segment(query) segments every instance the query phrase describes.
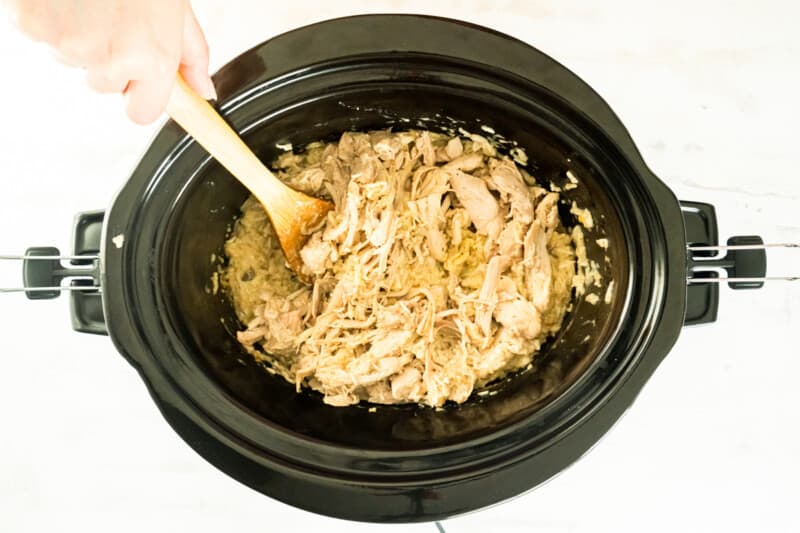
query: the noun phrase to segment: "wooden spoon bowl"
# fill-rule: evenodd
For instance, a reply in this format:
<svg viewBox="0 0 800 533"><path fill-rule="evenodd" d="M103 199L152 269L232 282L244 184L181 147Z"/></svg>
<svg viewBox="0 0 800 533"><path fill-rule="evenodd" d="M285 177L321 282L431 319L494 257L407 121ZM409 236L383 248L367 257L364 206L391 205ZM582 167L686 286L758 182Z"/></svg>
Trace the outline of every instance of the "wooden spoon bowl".
<svg viewBox="0 0 800 533"><path fill-rule="evenodd" d="M310 230L318 226L333 206L330 202L304 194L289 187L278 179L258 158L213 107L186 84L179 74L167 105L167 114L180 125L224 167L252 193L263 206L271 221L289 266L302 281L309 282L309 278L302 271L302 263L299 252L309 237Z"/></svg>

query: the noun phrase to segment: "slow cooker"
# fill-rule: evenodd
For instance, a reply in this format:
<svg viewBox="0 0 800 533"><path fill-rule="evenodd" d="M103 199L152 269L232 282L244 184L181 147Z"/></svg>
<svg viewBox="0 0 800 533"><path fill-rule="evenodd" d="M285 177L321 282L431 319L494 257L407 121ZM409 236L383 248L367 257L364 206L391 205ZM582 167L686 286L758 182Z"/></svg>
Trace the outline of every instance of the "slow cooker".
<svg viewBox="0 0 800 533"><path fill-rule="evenodd" d="M599 95L567 68L525 43L492 30L453 20L413 15L368 15L331 20L282 34L242 54L214 75L220 111L265 162L279 155L279 145L334 139L345 130L422 128L437 131L492 131L527 152L527 169L543 183L560 184L567 168L580 177L580 187L563 190L562 222L576 224L568 206L573 202L590 210L596 223L587 233L587 250L606 280L614 280L613 298L593 304L577 298L560 333L545 346L533 365L477 392L464 404L435 409L415 405L330 407L314 392L295 393L294 386L263 370L236 342L237 321L227 297L211 290L212 256L223 256L223 244L247 192L173 122L165 123L108 209L78 214L74 226L74 250L64 259L55 248L31 248L24 256L25 289L30 298L54 298L63 288L70 291L72 322L76 331L108 335L118 350L140 375L166 420L194 450L226 474L268 496L317 513L354 520L388 522L437 520L494 504L535 487L569 465L595 444L624 412L686 326L715 321L720 281L737 288L758 288L767 269L761 238L750 236L731 238L727 255L720 257L715 210L706 203L682 202L647 167L622 123ZM596 242L607 238L607 250Z"/></svg>

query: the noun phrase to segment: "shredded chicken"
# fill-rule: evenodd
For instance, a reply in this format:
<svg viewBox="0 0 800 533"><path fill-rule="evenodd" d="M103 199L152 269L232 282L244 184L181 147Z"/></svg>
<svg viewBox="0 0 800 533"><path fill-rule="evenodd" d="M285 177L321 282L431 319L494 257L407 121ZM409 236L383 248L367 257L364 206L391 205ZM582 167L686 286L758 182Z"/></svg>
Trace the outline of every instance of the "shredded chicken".
<svg viewBox="0 0 800 533"><path fill-rule="evenodd" d="M569 305L577 269L572 237L559 223L557 193L548 193L510 159L502 156L480 135L448 136L424 131L344 133L337 143L309 145L302 154L284 153L275 163L276 174L290 185L309 194L331 198L335 206L322 227L312 234L300 254L312 286L302 285L285 266L277 241L260 204L248 198L225 249L229 261L221 279L245 328L237 334L239 342L260 361L292 383L320 391L329 405L351 405L363 400L378 403L419 403L438 407L447 401L464 402L476 388L531 363L542 343L559 329Z"/></svg>

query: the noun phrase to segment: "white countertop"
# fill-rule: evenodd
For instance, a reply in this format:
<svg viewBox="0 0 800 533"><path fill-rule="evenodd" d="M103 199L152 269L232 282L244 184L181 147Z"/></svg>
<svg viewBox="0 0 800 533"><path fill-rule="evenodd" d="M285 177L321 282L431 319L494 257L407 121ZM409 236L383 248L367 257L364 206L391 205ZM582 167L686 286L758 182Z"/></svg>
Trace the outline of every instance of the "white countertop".
<svg viewBox="0 0 800 533"><path fill-rule="evenodd" d="M618 113L654 171L683 199L710 202L717 207L721 237L756 233L773 242L800 241L800 174L797 169L800 116L800 8L796 2L708 1L639 2L618 0L599 2L514 1L324 2L296 0L273 7L266 2L208 0L195 3L209 39L214 68L270 36L313 21L362 12L414 12L455 16L515 35L557 58L591 84ZM795 336L800 325L800 284L773 283L758 291L722 291L718 323L685 331L629 411L590 453L549 483L508 503L442 523L448 533L503 531L549 532L798 531L800 518L796 510L800 467L800 353ZM222 474L193 452L162 419L135 371L116 352L108 338L82 335L70 331L67 299L32 303L20 295L0 295L3 323L0 354L0 532L39 531L265 531L436 531L434 524L389 527L338 521L300 511L266 498ZM45 51L4 26L0 30L3 114L0 136L0 253L19 253L31 245L56 245L66 252L74 213L106 206L130 172L157 127L141 128L126 122L119 97L91 95L84 87L81 73L56 64ZM798 252L770 254L771 274L800 273ZM18 268L0 264L0 286L18 283Z"/></svg>

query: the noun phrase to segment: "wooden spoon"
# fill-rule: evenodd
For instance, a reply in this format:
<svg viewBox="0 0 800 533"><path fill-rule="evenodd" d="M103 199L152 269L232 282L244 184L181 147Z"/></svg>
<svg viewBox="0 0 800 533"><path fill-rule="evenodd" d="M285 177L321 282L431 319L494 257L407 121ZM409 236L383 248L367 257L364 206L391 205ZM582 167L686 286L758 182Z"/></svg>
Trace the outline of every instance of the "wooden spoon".
<svg viewBox="0 0 800 533"><path fill-rule="evenodd" d="M182 76L178 75L167 106L167 114L180 125L259 200L270 218L289 266L304 281L310 281L301 271L302 262L298 253L308 238L308 229L319 225L333 205L329 202L306 195L289 187L274 176L211 105L186 84Z"/></svg>

